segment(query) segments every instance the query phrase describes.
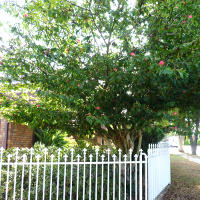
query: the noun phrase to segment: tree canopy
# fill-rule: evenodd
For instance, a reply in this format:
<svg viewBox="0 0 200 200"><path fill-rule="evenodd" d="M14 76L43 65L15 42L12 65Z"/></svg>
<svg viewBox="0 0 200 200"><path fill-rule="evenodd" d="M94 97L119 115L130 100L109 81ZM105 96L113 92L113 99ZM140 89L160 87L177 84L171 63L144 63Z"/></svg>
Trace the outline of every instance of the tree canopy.
<svg viewBox="0 0 200 200"><path fill-rule="evenodd" d="M168 111L176 107L187 109L194 108L199 109L200 83L200 36L200 6L198 0L189 1L175 0L161 1L147 0L140 0L134 5L124 0L85 0L81 1L43 0L27 1L24 7L14 6L5 9L19 18L19 23L12 27L13 39L10 40L9 45L0 47L2 54L0 70L4 75L1 80L0 97L2 114L12 120L29 124L32 128L39 127L43 128L48 127L66 132L76 138L86 137L88 139L98 135L110 140L118 147L125 151L134 147L134 143L137 139L140 146L141 136L152 131L159 132L162 127L162 120L168 115Z"/></svg>

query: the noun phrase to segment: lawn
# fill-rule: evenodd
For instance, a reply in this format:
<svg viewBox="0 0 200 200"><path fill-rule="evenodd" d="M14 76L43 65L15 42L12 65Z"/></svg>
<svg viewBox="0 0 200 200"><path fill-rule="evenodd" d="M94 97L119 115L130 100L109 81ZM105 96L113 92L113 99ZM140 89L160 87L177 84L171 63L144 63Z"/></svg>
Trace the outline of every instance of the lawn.
<svg viewBox="0 0 200 200"><path fill-rule="evenodd" d="M176 155L172 155L171 158L171 165L172 179L172 183L167 192L164 196L163 200L200 200L200 165L195 163Z"/></svg>

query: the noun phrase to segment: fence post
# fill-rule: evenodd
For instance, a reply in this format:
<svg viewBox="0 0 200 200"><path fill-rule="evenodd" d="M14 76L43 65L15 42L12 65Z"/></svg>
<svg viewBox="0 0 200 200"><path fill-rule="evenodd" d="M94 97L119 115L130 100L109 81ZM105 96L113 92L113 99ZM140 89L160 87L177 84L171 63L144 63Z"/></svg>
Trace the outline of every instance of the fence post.
<svg viewBox="0 0 200 200"><path fill-rule="evenodd" d="M102 174L101 187L101 200L104 200L103 195L104 197L103 192L103 187L104 183L103 185L104 177L104 161L105 155L100 156L102 157Z"/></svg>
<svg viewBox="0 0 200 200"><path fill-rule="evenodd" d="M78 154L77 157L77 187L76 196L76 200L78 200L79 188L79 164L81 156Z"/></svg>
<svg viewBox="0 0 200 200"><path fill-rule="evenodd" d="M98 151L100 150L96 149L96 172L95 185L95 200L97 200L97 187L98 179L97 181L98 177Z"/></svg>
<svg viewBox="0 0 200 200"><path fill-rule="evenodd" d="M60 153L61 149L59 147L58 152L58 159L57 172L57 193L56 200L58 200L59 196L59 179L60 173L59 175L60 171Z"/></svg>
<svg viewBox="0 0 200 200"><path fill-rule="evenodd" d="M110 149L107 149L108 160L108 164L107 175L107 200L109 200L109 191L110 177L109 173L110 167L110 162L109 164L110 160Z"/></svg>
<svg viewBox="0 0 200 200"><path fill-rule="evenodd" d="M63 195L63 200L65 200L65 196L66 186L66 164L68 156L66 155L64 155L64 179L63 183L64 181Z"/></svg>
<svg viewBox="0 0 200 200"><path fill-rule="evenodd" d="M130 200L132 200L132 154L133 150L131 149L130 148L129 153L130 167Z"/></svg>
<svg viewBox="0 0 200 200"><path fill-rule="evenodd" d="M36 177L36 187L35 200L37 200L38 194L38 185L39 171L39 163L40 155L38 155L36 156L37 162L37 170L36 174L37 172Z"/></svg>
<svg viewBox="0 0 200 200"><path fill-rule="evenodd" d="M50 196L49 200L51 200L52 194L52 185L53 171L53 160L54 156L52 153L51 158L51 169L50 182Z"/></svg>
<svg viewBox="0 0 200 200"><path fill-rule="evenodd" d="M121 199L121 154L122 150L120 149L118 150L119 154L119 200Z"/></svg>
<svg viewBox="0 0 200 200"><path fill-rule="evenodd" d="M1 180L2 172L2 168L3 154L4 149L5 148L1 147L1 151L0 164L0 189L1 187ZM0 198L1 196L1 189L0 191Z"/></svg>
<svg viewBox="0 0 200 200"><path fill-rule="evenodd" d="M85 169L86 155L86 151L88 151L84 148L83 150L84 154L84 160L83 173L83 200L85 200Z"/></svg>
<svg viewBox="0 0 200 200"><path fill-rule="evenodd" d="M18 157L18 153L19 149L17 146L16 151L15 157L16 155L15 160L15 167L14 180L14 187L13 196L13 200L15 200L16 190L16 184L17 172L17 168L18 164L17 166Z"/></svg>
<svg viewBox="0 0 200 200"><path fill-rule="evenodd" d="M7 200L8 198L8 191L9 179L9 175L10 165L10 161L11 155L8 155L8 161L7 170L7 174L6 187L5 199Z"/></svg>
<svg viewBox="0 0 200 200"><path fill-rule="evenodd" d="M142 160L142 154L143 150L141 149L140 149L139 164L139 200L142 200L143 191L142 184L143 180L142 182L142 176L143 178L142 173L142 169L143 165Z"/></svg>
<svg viewBox="0 0 200 200"><path fill-rule="evenodd" d="M44 155L45 153L44 165L43 178L43 200L45 200L45 185L46 171L46 162L47 152L47 148L45 148Z"/></svg>
<svg viewBox="0 0 200 200"><path fill-rule="evenodd" d="M115 164L116 166L115 161L116 163L116 157L117 157L114 153L113 158L113 163L114 161L113 166L113 200L115 200L115 175L116 177L115 170Z"/></svg>
<svg viewBox="0 0 200 200"><path fill-rule="evenodd" d="M69 151L71 151L71 173L70 177L71 175L70 180L70 200L72 200L72 190L73 184L72 186L73 176L73 158L74 154L73 156L74 152L74 149L73 148Z"/></svg>
<svg viewBox="0 0 200 200"><path fill-rule="evenodd" d="M30 157L29 170L29 187L28 196L28 200L30 200L31 187L31 183L32 171L32 164L33 150L34 152L33 148L31 148L30 153Z"/></svg>
<svg viewBox="0 0 200 200"><path fill-rule="evenodd" d="M137 188L138 182L138 176L137 178L138 171L137 173L138 170L137 169L138 155L136 154L134 155L135 161L135 200L139 199L137 198L138 196L138 186Z"/></svg>

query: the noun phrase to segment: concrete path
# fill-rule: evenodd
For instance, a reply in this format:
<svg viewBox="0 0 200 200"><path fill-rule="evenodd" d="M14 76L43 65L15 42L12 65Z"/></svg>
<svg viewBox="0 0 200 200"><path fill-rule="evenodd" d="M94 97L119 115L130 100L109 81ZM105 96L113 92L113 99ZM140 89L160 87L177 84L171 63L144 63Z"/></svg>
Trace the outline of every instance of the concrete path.
<svg viewBox="0 0 200 200"><path fill-rule="evenodd" d="M171 148L170 149L170 154L180 155L181 156L193 162L200 164L200 158L196 157L191 155L192 156L189 155L178 151L178 148L173 148L175 147Z"/></svg>

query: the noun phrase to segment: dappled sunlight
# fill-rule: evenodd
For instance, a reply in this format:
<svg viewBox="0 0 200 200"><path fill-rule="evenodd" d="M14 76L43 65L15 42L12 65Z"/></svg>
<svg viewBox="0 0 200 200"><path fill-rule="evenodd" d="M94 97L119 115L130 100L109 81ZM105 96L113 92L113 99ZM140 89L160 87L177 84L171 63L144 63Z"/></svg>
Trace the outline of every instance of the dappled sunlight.
<svg viewBox="0 0 200 200"><path fill-rule="evenodd" d="M200 189L200 185L197 185L196 187L199 191Z"/></svg>

